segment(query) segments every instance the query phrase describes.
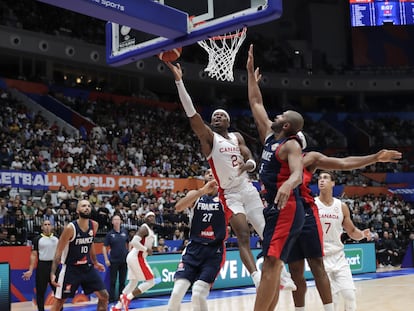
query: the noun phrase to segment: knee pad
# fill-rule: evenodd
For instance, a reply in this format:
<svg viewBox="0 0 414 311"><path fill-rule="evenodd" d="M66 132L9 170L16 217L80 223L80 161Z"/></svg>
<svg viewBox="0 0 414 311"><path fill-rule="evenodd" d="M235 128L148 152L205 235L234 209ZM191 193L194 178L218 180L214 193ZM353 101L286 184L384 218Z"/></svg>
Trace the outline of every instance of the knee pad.
<svg viewBox="0 0 414 311"><path fill-rule="evenodd" d="M211 288L210 284L200 280L198 280L193 284L192 291L192 298L191 298L194 311L206 311L208 310L207 305L207 298L209 294Z"/></svg>
<svg viewBox="0 0 414 311"><path fill-rule="evenodd" d="M168 302L168 306L167 310L170 311L176 311L180 310L180 306L183 298L187 291L191 285L190 281L186 279L176 279L174 283L174 286L170 297Z"/></svg>
<svg viewBox="0 0 414 311"><path fill-rule="evenodd" d="M341 291L341 295L342 294L345 306L344 310L347 311L355 311L356 309L356 299L355 290L351 289L345 289Z"/></svg>
<svg viewBox="0 0 414 311"><path fill-rule="evenodd" d="M142 293L146 292L148 290L154 286L155 284L155 280L153 279L149 280L148 280L142 283L138 286L138 288L141 292Z"/></svg>

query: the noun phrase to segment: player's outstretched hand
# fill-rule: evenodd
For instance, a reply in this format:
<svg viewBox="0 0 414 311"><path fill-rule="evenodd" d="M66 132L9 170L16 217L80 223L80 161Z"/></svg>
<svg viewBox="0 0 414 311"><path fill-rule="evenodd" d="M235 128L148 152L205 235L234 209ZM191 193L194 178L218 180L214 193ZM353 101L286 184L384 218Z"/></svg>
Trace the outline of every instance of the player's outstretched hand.
<svg viewBox="0 0 414 311"><path fill-rule="evenodd" d="M204 194L205 192L206 194L211 193L217 190L218 186L218 185L215 179L211 180L204 185L202 189Z"/></svg>
<svg viewBox="0 0 414 311"><path fill-rule="evenodd" d="M402 153L398 151L394 150L391 150L383 149L378 152L378 162L390 162L397 163L402 157Z"/></svg>
<svg viewBox="0 0 414 311"><path fill-rule="evenodd" d="M165 63L167 66L172 72L176 81L182 80L183 73L182 72L181 65L178 63L174 64L170 62L165 62Z"/></svg>
<svg viewBox="0 0 414 311"><path fill-rule="evenodd" d="M367 240L368 241L370 241L372 238L371 234L370 229L366 229L362 231L364 236Z"/></svg>
<svg viewBox="0 0 414 311"><path fill-rule="evenodd" d="M262 77L262 76L258 67L255 70L254 67L254 57L253 48L253 44L251 44L249 48L247 61L246 66L248 73L254 73L255 80L258 84Z"/></svg>

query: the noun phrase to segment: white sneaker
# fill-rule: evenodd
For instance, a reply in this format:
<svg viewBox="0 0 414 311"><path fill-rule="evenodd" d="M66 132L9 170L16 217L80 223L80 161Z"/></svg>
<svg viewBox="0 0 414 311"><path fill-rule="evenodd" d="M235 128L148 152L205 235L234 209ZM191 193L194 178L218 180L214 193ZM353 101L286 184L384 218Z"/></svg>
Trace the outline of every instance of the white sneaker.
<svg viewBox="0 0 414 311"><path fill-rule="evenodd" d="M261 278L261 271L256 271L254 272L253 272L251 276L253 281L256 288L256 290L259 286Z"/></svg>
<svg viewBox="0 0 414 311"><path fill-rule="evenodd" d="M296 291L297 289L297 288L291 277L290 273L286 272L288 273L283 273L281 274L280 287L281 290L285 290Z"/></svg>

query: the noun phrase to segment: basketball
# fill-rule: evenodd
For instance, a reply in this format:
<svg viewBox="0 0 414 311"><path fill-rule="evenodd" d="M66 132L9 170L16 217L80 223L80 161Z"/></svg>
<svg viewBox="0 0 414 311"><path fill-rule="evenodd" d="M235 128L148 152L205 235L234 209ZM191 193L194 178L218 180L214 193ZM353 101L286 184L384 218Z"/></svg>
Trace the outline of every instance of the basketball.
<svg viewBox="0 0 414 311"><path fill-rule="evenodd" d="M159 59L166 62L172 62L176 60L181 56L182 48L183 47L177 47L179 48L175 48L172 50L167 51L159 53L158 56Z"/></svg>

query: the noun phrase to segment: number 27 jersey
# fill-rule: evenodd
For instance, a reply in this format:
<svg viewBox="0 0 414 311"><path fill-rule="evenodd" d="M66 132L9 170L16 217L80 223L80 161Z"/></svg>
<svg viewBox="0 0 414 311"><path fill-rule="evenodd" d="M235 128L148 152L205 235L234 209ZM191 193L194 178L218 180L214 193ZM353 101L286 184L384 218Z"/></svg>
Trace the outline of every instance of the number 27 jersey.
<svg viewBox="0 0 414 311"><path fill-rule="evenodd" d="M190 229L190 240L203 244L212 244L216 245L222 243L226 237L227 227L223 207L219 200L218 196L203 195L196 202L194 206L190 211L191 228Z"/></svg>

